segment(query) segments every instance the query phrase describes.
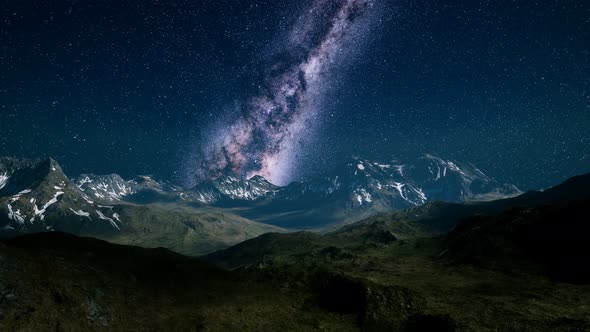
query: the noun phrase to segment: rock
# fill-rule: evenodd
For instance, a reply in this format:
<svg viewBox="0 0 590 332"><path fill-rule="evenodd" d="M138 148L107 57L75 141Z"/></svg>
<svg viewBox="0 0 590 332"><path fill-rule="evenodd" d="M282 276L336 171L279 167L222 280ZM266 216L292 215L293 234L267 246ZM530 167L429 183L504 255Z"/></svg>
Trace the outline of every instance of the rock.
<svg viewBox="0 0 590 332"><path fill-rule="evenodd" d="M101 290L97 289L94 296L88 298L86 303L87 319L94 323L98 323L103 326L108 326L110 322L110 314L109 309L102 305L98 302L102 300L103 294Z"/></svg>
<svg viewBox="0 0 590 332"><path fill-rule="evenodd" d="M408 318L418 314L425 304L424 298L418 294L406 288L395 286L382 286L363 279L358 279L342 274L337 274L329 272L319 272L316 276L316 290L318 294L318 301L320 306L327 310L344 314L358 314L359 323L363 330L377 331L400 330Z"/></svg>

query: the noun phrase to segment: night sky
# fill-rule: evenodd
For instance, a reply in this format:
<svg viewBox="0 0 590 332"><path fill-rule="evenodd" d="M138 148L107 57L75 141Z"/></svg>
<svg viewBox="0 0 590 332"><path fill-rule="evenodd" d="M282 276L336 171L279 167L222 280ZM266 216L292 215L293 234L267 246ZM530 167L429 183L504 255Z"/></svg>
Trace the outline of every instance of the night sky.
<svg viewBox="0 0 590 332"><path fill-rule="evenodd" d="M590 3L586 1L465 1L317 0L284 1L78 0L60 1L0 0L0 155L27 157L53 156L71 177L83 172L118 173L125 177L146 174L188 185L230 170L245 177L260 173L279 185L322 173L352 156L386 161L393 158L410 159L427 152L474 163L487 174L525 189L546 188L574 175L590 171Z"/></svg>

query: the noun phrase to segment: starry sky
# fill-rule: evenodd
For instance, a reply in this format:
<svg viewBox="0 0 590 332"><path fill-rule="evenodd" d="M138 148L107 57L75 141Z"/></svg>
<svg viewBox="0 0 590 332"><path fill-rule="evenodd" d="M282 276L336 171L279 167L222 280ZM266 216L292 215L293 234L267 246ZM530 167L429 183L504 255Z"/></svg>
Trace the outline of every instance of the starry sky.
<svg viewBox="0 0 590 332"><path fill-rule="evenodd" d="M415 158L425 152L471 162L495 179L516 184L522 189L539 189L558 183L571 176L590 171L590 3L583 1L487 1L303 0L292 1L206 0L46 0L0 0L0 155L27 157L53 156L71 177L83 172L118 173L127 178L142 173L188 185L229 171L245 177L260 174L279 184L325 173L351 156L382 160Z"/></svg>

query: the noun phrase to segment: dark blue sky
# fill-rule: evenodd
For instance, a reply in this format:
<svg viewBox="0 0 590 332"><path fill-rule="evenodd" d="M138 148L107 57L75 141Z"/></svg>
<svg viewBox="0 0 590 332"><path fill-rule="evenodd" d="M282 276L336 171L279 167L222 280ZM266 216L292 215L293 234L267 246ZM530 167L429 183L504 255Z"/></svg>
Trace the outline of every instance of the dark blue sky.
<svg viewBox="0 0 590 332"><path fill-rule="evenodd" d="M226 131L236 118L250 116L252 111L241 106L254 97L272 95L276 78L291 66L308 65L320 48L333 47L341 53L326 53L341 64L326 68L320 81L302 88L307 95L322 95L310 118L314 129L295 138L301 146L288 157L297 162L283 178L295 179L324 172L351 155L387 160L393 157L410 158L425 151L474 163L491 176L527 189L547 187L590 168L590 4L583 1L422 1L366 0L376 7L360 11L341 42L325 46L330 37L330 28L338 27L337 9L362 0L282 1L60 1L0 0L0 154L30 157L50 155L59 160L71 176L82 172L119 173L127 177L142 173L186 183L199 166L203 148L214 133ZM269 140L277 137L275 132L254 135L256 144L248 144L246 156L267 157ZM309 15L309 9L321 9L317 17Z"/></svg>

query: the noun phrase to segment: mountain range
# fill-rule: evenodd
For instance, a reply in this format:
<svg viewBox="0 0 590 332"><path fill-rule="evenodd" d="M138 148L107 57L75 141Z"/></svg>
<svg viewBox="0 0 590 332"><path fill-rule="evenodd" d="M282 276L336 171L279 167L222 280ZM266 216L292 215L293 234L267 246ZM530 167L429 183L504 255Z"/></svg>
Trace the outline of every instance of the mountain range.
<svg viewBox="0 0 590 332"><path fill-rule="evenodd" d="M52 159L34 160L0 158L0 228L4 236L47 231L62 231L74 234L99 238L118 243L148 246L164 246L185 254L201 254L225 247L270 231L282 231L286 229L313 229L326 231L376 214L422 206L427 202L443 200L449 202L481 201L514 196L522 193L515 186L500 183L490 178L471 164L445 160L432 155L425 155L412 163L394 161L386 164L354 157L328 175L292 183L286 186L276 186L260 176L244 179L230 174L202 182L189 189L143 175L127 181L117 174L105 175L83 174L72 180L66 176L57 161Z"/></svg>
<svg viewBox="0 0 590 332"><path fill-rule="evenodd" d="M130 181L124 181L117 175L101 176L99 182L84 175L77 181L72 181L66 176L57 162L53 159L29 160L10 158L0 158L0 173L2 177L0 188L0 227L2 236L11 237L20 234L53 231L61 231L82 236L88 236L108 240L112 242L137 245L148 247L166 247L182 253L193 255L208 252L225 247L270 231L281 231L280 228L251 221L234 214L214 208L196 208L189 206L166 206L158 204L136 204L132 200L126 201L121 199L129 195L136 197L144 193L152 195L161 194L163 198L173 194L172 188L143 177Z"/></svg>

